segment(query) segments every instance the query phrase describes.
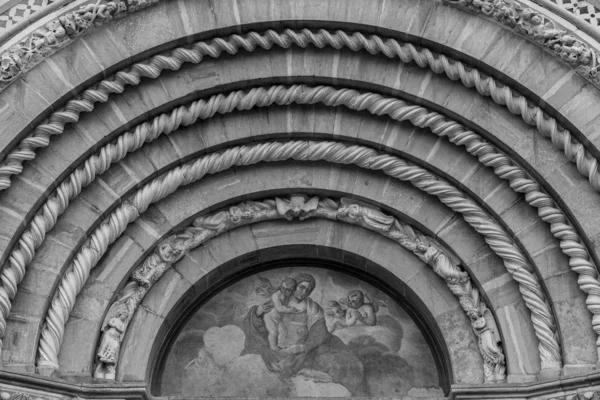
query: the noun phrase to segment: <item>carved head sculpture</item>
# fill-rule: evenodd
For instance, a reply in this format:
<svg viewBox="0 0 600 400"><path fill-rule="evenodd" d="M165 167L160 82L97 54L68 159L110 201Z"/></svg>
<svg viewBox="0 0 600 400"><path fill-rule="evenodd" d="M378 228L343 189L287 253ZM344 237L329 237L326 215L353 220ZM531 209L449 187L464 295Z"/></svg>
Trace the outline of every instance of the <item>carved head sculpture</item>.
<svg viewBox="0 0 600 400"><path fill-rule="evenodd" d="M169 263L173 263L179 259L183 255L184 249L183 244L178 242L174 240L170 240L166 242L159 245L159 254L162 260Z"/></svg>
<svg viewBox="0 0 600 400"><path fill-rule="evenodd" d="M485 328L487 323L486 319L485 319L479 311L475 310L471 310L467 312L467 313L471 321L471 325L475 330L479 331Z"/></svg>
<svg viewBox="0 0 600 400"><path fill-rule="evenodd" d="M243 219L251 219L253 214L251 210L247 208L243 209L237 206L232 206L229 210L231 218L232 221L236 223L242 220Z"/></svg>
<svg viewBox="0 0 600 400"><path fill-rule="evenodd" d="M67 14L58 18L60 22L66 30L67 34L71 35L75 33L77 28L74 17L72 14Z"/></svg>
<svg viewBox="0 0 600 400"><path fill-rule="evenodd" d="M347 204L339 208L338 212L339 216L344 217L346 217L355 220L359 220L361 217L361 207L357 204Z"/></svg>
<svg viewBox="0 0 600 400"><path fill-rule="evenodd" d="M534 25L540 25L543 23L543 19L542 18L539 14L535 13L534 13L531 18L531 23Z"/></svg>
<svg viewBox="0 0 600 400"><path fill-rule="evenodd" d="M569 35L563 35L562 38L563 45L570 46L572 46L577 40L573 36Z"/></svg>
<svg viewBox="0 0 600 400"><path fill-rule="evenodd" d="M60 21L61 20L52 20L45 25L48 31L47 36L49 44L53 44L60 39L66 36L66 31Z"/></svg>
<svg viewBox="0 0 600 400"><path fill-rule="evenodd" d="M364 304L364 295L362 291L360 290L352 290L348 292L348 303L349 307L353 308L357 308Z"/></svg>
<svg viewBox="0 0 600 400"><path fill-rule="evenodd" d="M11 80L14 76L18 75L19 71L20 71L14 59L7 53L3 53L0 59L0 80L5 81Z"/></svg>
<svg viewBox="0 0 600 400"><path fill-rule="evenodd" d="M128 315L127 311L123 310L122 310L118 312L116 316L117 318L124 322L127 320L128 316Z"/></svg>
<svg viewBox="0 0 600 400"><path fill-rule="evenodd" d="M297 285L294 293L294 297L298 300L303 300L310 295L316 286L316 282L313 276L309 274L305 273L297 273L293 278Z"/></svg>

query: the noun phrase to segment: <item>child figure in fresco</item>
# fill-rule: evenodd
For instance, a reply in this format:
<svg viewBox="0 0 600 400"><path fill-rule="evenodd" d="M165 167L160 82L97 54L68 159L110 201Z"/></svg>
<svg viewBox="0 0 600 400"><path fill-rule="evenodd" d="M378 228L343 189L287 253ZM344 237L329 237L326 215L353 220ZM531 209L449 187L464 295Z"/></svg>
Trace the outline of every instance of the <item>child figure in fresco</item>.
<svg viewBox="0 0 600 400"><path fill-rule="evenodd" d="M360 290L352 290L348 292L348 303L349 309L348 309L346 322L347 326L353 326L359 321L368 326L375 326L377 322L376 314L379 309L377 302L373 302ZM365 302L365 297L367 298L368 302Z"/></svg>
<svg viewBox="0 0 600 400"><path fill-rule="evenodd" d="M271 297L274 306L269 312L264 315L264 320L268 333L268 337L269 345L272 350L278 350L277 341L278 335L286 336L285 325L281 324L282 314L289 313L298 313L302 311L296 308L287 306L289 300L296 289L297 284L295 280L291 278L285 278L282 283L280 289L273 293Z"/></svg>
<svg viewBox="0 0 600 400"><path fill-rule="evenodd" d="M347 298L343 298L338 301L330 301L327 314L330 318L328 320L328 330L332 333L340 329L354 326L359 322L368 326L373 326L377 325L377 319L376 315L380 307L388 307L384 301L375 300L371 300L368 295L360 290L352 290L347 293Z"/></svg>

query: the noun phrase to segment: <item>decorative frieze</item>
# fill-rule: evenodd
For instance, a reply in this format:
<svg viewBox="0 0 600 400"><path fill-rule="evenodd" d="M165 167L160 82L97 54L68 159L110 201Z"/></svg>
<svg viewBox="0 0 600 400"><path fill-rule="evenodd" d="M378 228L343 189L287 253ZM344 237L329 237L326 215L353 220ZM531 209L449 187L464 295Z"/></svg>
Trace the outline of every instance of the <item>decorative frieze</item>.
<svg viewBox="0 0 600 400"><path fill-rule="evenodd" d="M102 336L96 353L97 361L94 378L115 379L116 370L122 337L137 308L149 290L169 268L191 250L211 239L238 227L262 221L283 220L303 220L311 218L323 218L358 225L387 237L413 253L432 268L446 283L453 294L457 297L462 308L471 321L472 328L478 339L479 349L484 362L484 374L486 382L505 381L505 357L499 342L500 338L494 318L468 275L453 257L443 250L435 240L416 231L409 225L366 204L344 198L339 200L328 198L311 197L300 194L257 201L248 201L213 214L196 218L189 228L160 242L157 247L132 274L118 298L110 307L104 322Z"/></svg>
<svg viewBox="0 0 600 400"><path fill-rule="evenodd" d="M68 44L75 38L93 27L100 26L126 12L134 12L157 2L159 0L121 0L108 2L99 0L94 4L88 4L75 11L64 14L57 18L52 20L5 51L0 54L0 90L13 81L22 73L35 65L54 52Z"/></svg>
<svg viewBox="0 0 600 400"><path fill-rule="evenodd" d="M482 14L495 20L510 28L517 33L527 37L553 53L558 57L581 72L596 85L600 85L600 54L588 44L553 21L546 16L514 0L442 0L447 4L460 7L469 11Z"/></svg>

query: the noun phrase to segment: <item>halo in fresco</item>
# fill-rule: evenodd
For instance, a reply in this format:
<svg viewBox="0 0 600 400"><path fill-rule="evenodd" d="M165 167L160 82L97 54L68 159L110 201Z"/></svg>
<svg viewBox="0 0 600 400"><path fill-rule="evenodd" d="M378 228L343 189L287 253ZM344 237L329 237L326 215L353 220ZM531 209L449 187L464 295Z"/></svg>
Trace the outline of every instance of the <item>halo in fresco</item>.
<svg viewBox="0 0 600 400"><path fill-rule="evenodd" d="M216 295L202 306L188 322L176 340L168 355L162 378L161 395L236 397L289 397L412 396L443 397L431 351L415 323L402 308L384 293L359 279L340 272L319 268L294 267L274 269L256 274L235 283Z"/></svg>

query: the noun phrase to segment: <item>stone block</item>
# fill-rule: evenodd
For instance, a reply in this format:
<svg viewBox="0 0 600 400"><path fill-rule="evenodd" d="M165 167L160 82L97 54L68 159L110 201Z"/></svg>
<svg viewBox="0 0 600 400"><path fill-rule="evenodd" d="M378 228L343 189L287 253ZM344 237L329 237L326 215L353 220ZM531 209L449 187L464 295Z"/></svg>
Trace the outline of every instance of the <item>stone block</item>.
<svg viewBox="0 0 600 400"><path fill-rule="evenodd" d="M520 377L526 381L531 381L531 376L534 380L540 369L540 359L538 351L538 346L539 342L533 330L530 313L522 300L521 302L501 307L495 310L499 325L505 329L502 330L503 342L505 346L508 376Z"/></svg>
<svg viewBox="0 0 600 400"><path fill-rule="evenodd" d="M399 26L403 27L402 31L409 35L414 35L418 37L420 33L424 31L427 26L428 29L440 26L435 24L428 24L428 21L432 14L437 11L435 4L424 0L413 0L405 2L398 1L386 2L382 5L382 11L379 15L379 25L385 28L396 30Z"/></svg>
<svg viewBox="0 0 600 400"><path fill-rule="evenodd" d="M0 105L4 102L11 105L13 109L23 114L29 118L30 127L36 127L51 111L51 105L40 95L41 88L31 86L28 81L22 77L12 83L1 92L0 99ZM10 150L10 147L0 146L0 158L4 159L6 152ZM16 146L15 140L20 140L24 138L12 137L10 135L6 138L1 138L4 140L12 139ZM3 126L11 122L2 120ZM4 132L10 133L9 130ZM29 135L31 132L27 132Z"/></svg>
<svg viewBox="0 0 600 400"><path fill-rule="evenodd" d="M194 293L201 293L207 288L202 281L205 276L219 266L220 264L211 253L207 247L203 245L201 245L182 258L173 268L186 280L194 285ZM219 240L218 238L212 240Z"/></svg>
<svg viewBox="0 0 600 400"><path fill-rule="evenodd" d="M138 185L142 184L155 174L156 171L153 165L148 158L144 151L140 149L129 154L122 160L116 164L121 166L125 170L132 176Z"/></svg>
<svg viewBox="0 0 600 400"><path fill-rule="evenodd" d="M414 214L429 195L416 188L409 183L406 183L394 178L390 178L389 183L382 193L380 202L387 205L390 208L397 210L406 216L410 217Z"/></svg>
<svg viewBox="0 0 600 400"><path fill-rule="evenodd" d="M96 62L102 66L103 74L105 78L110 76L115 72L124 67L130 60L131 54L126 47L123 38L116 35L111 31L112 23L95 29L93 34L82 37L78 39L82 44L88 48L93 58L95 58Z"/></svg>
<svg viewBox="0 0 600 400"><path fill-rule="evenodd" d="M335 222L331 228L330 234L327 241L323 244L345 250L363 257L368 258L375 244L380 238L379 234L358 226L354 226L343 222ZM388 241L387 245L392 246L396 245L392 242Z"/></svg>
<svg viewBox="0 0 600 400"><path fill-rule="evenodd" d="M558 241L553 236L549 229L549 224L543 221L539 220L516 233L516 237L521 241L522 245L527 251L529 253L535 253L544 248L557 245Z"/></svg>
<svg viewBox="0 0 600 400"><path fill-rule="evenodd" d="M282 224L277 221L252 225L251 227L252 233L256 241L257 246L260 248L266 247L281 246L289 244L316 244L316 238L320 231L320 227L317 221L313 220L308 220L304 222L293 222ZM207 245L210 247L210 243Z"/></svg>
<svg viewBox="0 0 600 400"><path fill-rule="evenodd" d="M166 318L172 310L175 305L183 308L193 300L193 291L188 291L191 287L190 283L186 280L176 270L168 269L161 278L150 290L144 298L143 305L149 312L160 316Z"/></svg>
<svg viewBox="0 0 600 400"><path fill-rule="evenodd" d="M2 348L2 358L3 368L13 367L13 369L17 368L24 372L27 367L34 367L37 353L37 339L40 332L40 323L35 319L29 319L12 313L7 319L7 325ZM27 372L33 372L33 368Z"/></svg>
<svg viewBox="0 0 600 400"><path fill-rule="evenodd" d="M170 168L178 162L179 158L175 150L166 137L160 137L151 144L145 146L141 149L146 155L157 171L161 171Z"/></svg>
<svg viewBox="0 0 600 400"><path fill-rule="evenodd" d="M178 12L182 21L182 25L186 33L199 32L214 29L217 25L216 20L218 15L214 11L214 6L207 0L204 1L188 0L178 2ZM206 11L210 9L210 13Z"/></svg>
<svg viewBox="0 0 600 400"><path fill-rule="evenodd" d="M488 207L497 215L500 215L524 197L521 194L512 189L507 181L505 180L500 183L497 186L487 193L483 194L483 200Z"/></svg>
<svg viewBox="0 0 600 400"><path fill-rule="evenodd" d="M102 174L102 179L119 197L125 197L133 191L139 183L138 177L132 175L132 171L126 168L124 164L118 163L111 166L106 172ZM153 168L149 172L154 170Z"/></svg>
<svg viewBox="0 0 600 400"><path fill-rule="evenodd" d="M109 296L106 301L110 300L111 293L119 291L117 289L125 285L125 282L133 268L137 267L143 260L144 255L146 255L145 249L125 234L118 238L109 248L105 255L91 272L90 276L91 282L98 281L98 288L103 284L108 288L106 295Z"/></svg>
<svg viewBox="0 0 600 400"><path fill-rule="evenodd" d="M477 233L472 227L461 218L456 218L446 225L441 231L437 232L437 236L450 248L452 248L461 259L466 260L470 259L472 254L474 254L482 248L487 246L487 245L482 236Z"/></svg>
<svg viewBox="0 0 600 400"><path fill-rule="evenodd" d="M523 297L519 290L519 284L515 280L510 273L506 273L484 283L482 285L484 291L488 297L491 304L495 309L520 302Z"/></svg>
<svg viewBox="0 0 600 400"><path fill-rule="evenodd" d="M149 344L154 343L154 339L157 331L164 321L163 317L151 312L142 304L136 311L123 340L121 348L121 354L117 371L117 380L123 382L140 382L145 380L146 376L146 371L147 359L141 355L149 356Z"/></svg>
<svg viewBox="0 0 600 400"><path fill-rule="evenodd" d="M77 248L97 226L102 220L100 211L90 204L84 199L76 199L65 212L57 221L52 231L48 233L47 238L51 237L56 241L73 250Z"/></svg>
<svg viewBox="0 0 600 400"><path fill-rule="evenodd" d="M578 92L585 83L585 80L572 73L569 66L565 63L558 62L553 54L538 50L541 54L536 63L523 71L517 78L521 82L527 82L528 90L543 96L543 101L555 109L558 109Z"/></svg>
<svg viewBox="0 0 600 400"><path fill-rule="evenodd" d="M193 125L181 128L167 137L171 145L177 154L180 160L184 162L190 159L196 158L206 151L206 145L202 137L199 132L197 125Z"/></svg>
<svg viewBox="0 0 600 400"><path fill-rule="evenodd" d="M479 351L475 335L470 328L468 319L461 308L458 306L435 318L440 329L443 333L445 342L448 347L453 367L454 382L458 383L479 384L483 382L483 371L482 360Z"/></svg>
<svg viewBox="0 0 600 400"><path fill-rule="evenodd" d="M437 149L442 143L443 139L431 133L421 129L419 129L413 134L411 139L406 149L406 151L409 155L414 157L418 160L427 160L431 153Z"/></svg>
<svg viewBox="0 0 600 400"><path fill-rule="evenodd" d="M403 152L403 151L408 145L413 135L417 135L420 129L407 122L398 122L390 120L378 138L380 144L386 148L395 151ZM361 140L365 135L363 134L358 136Z"/></svg>
<svg viewBox="0 0 600 400"><path fill-rule="evenodd" d="M19 289L13 301L11 311L11 315L15 316L15 318L25 318L29 320L34 320L43 316L43 310L45 310L50 300L47 294L43 293L46 291L35 292L28 288ZM46 274L42 277L56 278L50 274ZM41 280L35 277L32 279ZM22 342L20 346L24 346ZM52 283L55 280L51 280Z"/></svg>
<svg viewBox="0 0 600 400"><path fill-rule="evenodd" d="M230 116L231 116L237 113L233 113L226 116L218 115L205 120L199 120L195 125L196 130L199 143L205 150L205 152L213 152L222 147L224 143L228 143L229 141L228 133L236 131L238 129L235 124L231 124ZM239 134L239 131L234 134ZM199 147L198 145L193 147Z"/></svg>
<svg viewBox="0 0 600 400"><path fill-rule="evenodd" d="M133 222L128 226L124 234L131 238L142 248L146 250L152 248L160 238L166 235L172 229L172 225L168 222L166 218L155 205L150 205L148 209Z"/></svg>
<svg viewBox="0 0 600 400"><path fill-rule="evenodd" d="M405 281L408 287L414 291L426 304L428 311L436 318L460 306L457 299L447 286L444 280L435 274L431 268L422 268L410 279Z"/></svg>
<svg viewBox="0 0 600 400"><path fill-rule="evenodd" d="M73 93L78 92L84 87L86 87L98 78L102 76L103 69L96 58L86 43L79 40L75 40L70 44L48 58L43 62L47 63L47 67L51 68L58 79L66 88L65 92L70 91Z"/></svg>
<svg viewBox="0 0 600 400"><path fill-rule="evenodd" d="M55 185L67 176L68 174L71 163L64 159L57 149L52 145L48 147L37 149L35 159L27 162L27 164L32 164L36 170L43 170L45 175L51 177Z"/></svg>
<svg viewBox="0 0 600 400"><path fill-rule="evenodd" d="M486 284L508 273L501 258L488 248L482 248L481 251L473 255L473 258L464 261L466 270L469 271L469 275L482 286L486 288Z"/></svg>
<svg viewBox="0 0 600 400"><path fill-rule="evenodd" d="M129 14L119 24L111 24L113 36L125 47L127 52L140 58L143 54L152 50L152 52L159 52L171 47L168 43L179 40L186 36L178 7L173 7L168 4L158 3L149 10L143 10ZM144 35L139 35L139 32L144 32ZM158 46L157 43L163 44Z"/></svg>
<svg viewBox="0 0 600 400"><path fill-rule="evenodd" d="M540 228L535 226L534 226L539 219L536 211L533 207L529 206L524 199L522 199L515 203L499 215L500 217L505 224L510 227L511 231L522 235L524 231L530 227L533 229Z"/></svg>
<svg viewBox="0 0 600 400"><path fill-rule="evenodd" d="M440 138L435 149L434 147L425 160L434 168L427 167L442 172L442 177L447 175L443 173L450 171L455 164L465 152L463 148L451 143L447 138ZM473 162L476 163L477 161L473 156ZM455 177L456 179L460 179L459 177Z"/></svg>
<svg viewBox="0 0 600 400"><path fill-rule="evenodd" d="M456 214L451 209L447 207L437 198L429 195L419 206L416 212L411 216L420 224L424 225L429 232L438 232L441 230L455 218L457 218Z"/></svg>
<svg viewBox="0 0 600 400"><path fill-rule="evenodd" d="M75 318L72 315L66 325L62 346L59 355L60 374L65 375L85 376L88 377L94 373L94 366L96 346L99 342L101 330L98 322L85 319Z"/></svg>
<svg viewBox="0 0 600 400"><path fill-rule="evenodd" d="M533 262L543 279L570 271L570 269L568 260L558 245L554 247L545 248L539 252L530 255Z"/></svg>
<svg viewBox="0 0 600 400"><path fill-rule="evenodd" d="M380 236L374 240L371 251L368 256L369 261L377 263L391 272L401 280L408 283L412 279L428 267L407 250L392 241ZM424 294L416 293L422 298Z"/></svg>
<svg viewBox="0 0 600 400"><path fill-rule="evenodd" d="M579 296L565 300L553 302L553 306L559 321L559 327L562 341L565 366L569 364L578 365L584 364L588 365L597 363L597 354L595 342L597 337L592 328L591 324L592 314L589 312L585 303L585 299ZM551 292L554 296L558 292Z"/></svg>
<svg viewBox="0 0 600 400"><path fill-rule="evenodd" d="M119 197L101 177L97 177L96 179L81 191L79 197L106 216L117 206L117 202L121 200Z"/></svg>

